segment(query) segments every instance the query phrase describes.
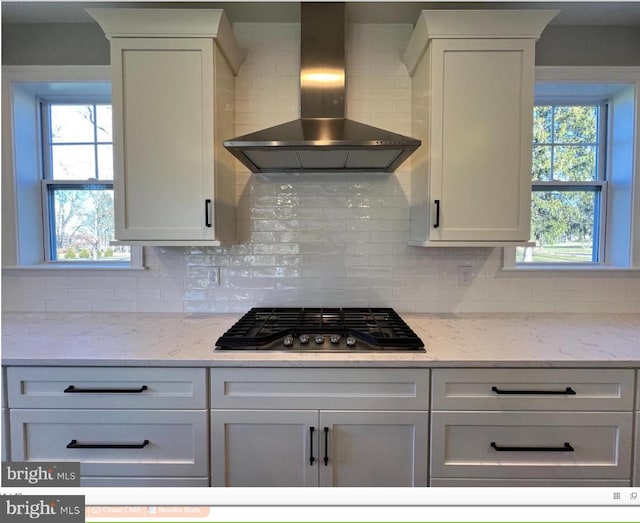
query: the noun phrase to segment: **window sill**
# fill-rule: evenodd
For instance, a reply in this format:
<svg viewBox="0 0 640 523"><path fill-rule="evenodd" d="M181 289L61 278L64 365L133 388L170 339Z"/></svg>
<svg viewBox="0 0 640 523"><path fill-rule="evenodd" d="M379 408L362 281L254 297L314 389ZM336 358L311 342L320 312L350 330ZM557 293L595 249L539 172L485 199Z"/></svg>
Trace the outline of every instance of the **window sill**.
<svg viewBox="0 0 640 523"><path fill-rule="evenodd" d="M611 272L640 272L640 267L628 267L601 265L577 264L568 265L548 264L533 264L526 266L520 266L502 267L501 271L514 273L519 272L523 273L538 272L542 273L557 272L563 273L572 272L578 273L593 272L602 272L606 273Z"/></svg>
<svg viewBox="0 0 640 523"><path fill-rule="evenodd" d="M3 272L7 271L11 272L18 271L50 271L54 272L63 271L69 271L78 270L82 272L92 271L93 270L101 272L106 271L137 271L135 272L147 270L147 268L143 266L120 265L107 263L99 265L82 263L52 263L50 264L45 264L3 267L2 270Z"/></svg>

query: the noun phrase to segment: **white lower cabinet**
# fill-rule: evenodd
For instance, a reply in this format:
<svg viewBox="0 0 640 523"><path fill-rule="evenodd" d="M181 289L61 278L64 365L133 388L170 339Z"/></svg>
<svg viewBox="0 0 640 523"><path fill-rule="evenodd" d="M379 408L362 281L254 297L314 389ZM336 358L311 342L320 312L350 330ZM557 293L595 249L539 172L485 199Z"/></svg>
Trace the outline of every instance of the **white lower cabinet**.
<svg viewBox="0 0 640 523"><path fill-rule="evenodd" d="M635 458L633 480L633 486L640 486L640 370L636 372L636 398L635 409L636 407L635 416L635 429L634 454Z"/></svg>
<svg viewBox="0 0 640 523"><path fill-rule="evenodd" d="M601 486L629 486L631 482L633 427L633 370L536 369L434 369L432 373L433 393L431 424L430 486Z"/></svg>
<svg viewBox="0 0 640 523"><path fill-rule="evenodd" d="M1 409L2 413L2 430L1 457L1 461L9 461L10 456L9 447L9 413L8 409L3 408Z"/></svg>
<svg viewBox="0 0 640 523"><path fill-rule="evenodd" d="M162 368L137 368L9 367L7 371L10 429L11 455L13 461L67 461L80 462L81 486L207 486L209 482L208 435L208 414L206 392L206 369Z"/></svg>
<svg viewBox="0 0 640 523"><path fill-rule="evenodd" d="M434 412L432 416L432 476L436 478L459 477L463 478L590 479L630 479L632 420L632 413L576 412L564 412L560 414L545 412Z"/></svg>
<svg viewBox="0 0 640 523"><path fill-rule="evenodd" d="M283 486L292 487L315 486L351 486L364 487L427 486L428 424L428 371L401 369L298 369L294 372L274 369L211 369L212 408L211 417L211 446L212 486Z"/></svg>
<svg viewBox="0 0 640 523"><path fill-rule="evenodd" d="M213 410L212 415L212 486L269 486L292 487L325 486L393 487L426 486L427 472L427 434L428 418L426 412L397 411L297 411Z"/></svg>

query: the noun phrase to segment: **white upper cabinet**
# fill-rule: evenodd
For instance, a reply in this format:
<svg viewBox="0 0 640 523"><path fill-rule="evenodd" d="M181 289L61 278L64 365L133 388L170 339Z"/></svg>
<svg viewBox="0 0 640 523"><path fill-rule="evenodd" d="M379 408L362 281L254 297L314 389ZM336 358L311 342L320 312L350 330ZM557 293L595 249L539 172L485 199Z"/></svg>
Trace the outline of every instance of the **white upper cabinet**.
<svg viewBox="0 0 640 523"><path fill-rule="evenodd" d="M116 240L128 244L161 245L217 245L235 240L235 160L222 146L223 141L234 135L234 75L242 62L242 55L227 19L222 10L124 9L87 9L104 30L111 43L112 99L114 126L114 175Z"/></svg>
<svg viewBox="0 0 640 523"><path fill-rule="evenodd" d="M527 242L530 234L531 156L535 41L556 11L462 11L422 11L403 58L413 82L412 134L424 143L412 157L411 198L411 246L491 246Z"/></svg>

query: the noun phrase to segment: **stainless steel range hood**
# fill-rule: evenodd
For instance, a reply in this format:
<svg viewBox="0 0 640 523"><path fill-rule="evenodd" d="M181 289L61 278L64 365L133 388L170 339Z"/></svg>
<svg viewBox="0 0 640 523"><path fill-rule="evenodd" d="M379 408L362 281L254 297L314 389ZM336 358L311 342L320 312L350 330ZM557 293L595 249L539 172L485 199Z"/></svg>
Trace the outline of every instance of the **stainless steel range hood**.
<svg viewBox="0 0 640 523"><path fill-rule="evenodd" d="M301 118L269 128L225 141L224 146L254 173L267 172L392 172L410 156L422 143L418 140L344 118L345 108L345 3L313 3L301 3Z"/></svg>

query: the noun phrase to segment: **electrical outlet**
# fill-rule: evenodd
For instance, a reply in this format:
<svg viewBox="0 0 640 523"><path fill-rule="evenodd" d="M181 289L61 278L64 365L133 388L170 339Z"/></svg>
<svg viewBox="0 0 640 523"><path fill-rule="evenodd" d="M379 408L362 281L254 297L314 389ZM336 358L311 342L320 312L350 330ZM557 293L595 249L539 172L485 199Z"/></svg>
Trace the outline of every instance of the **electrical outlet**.
<svg viewBox="0 0 640 523"><path fill-rule="evenodd" d="M458 266L458 282L459 286L470 286L472 281L472 268L469 266Z"/></svg>

